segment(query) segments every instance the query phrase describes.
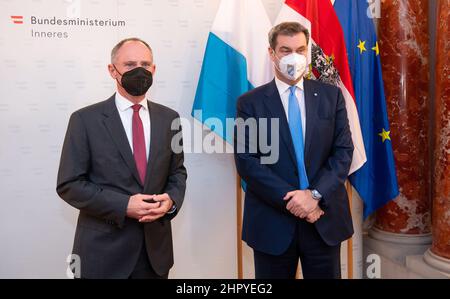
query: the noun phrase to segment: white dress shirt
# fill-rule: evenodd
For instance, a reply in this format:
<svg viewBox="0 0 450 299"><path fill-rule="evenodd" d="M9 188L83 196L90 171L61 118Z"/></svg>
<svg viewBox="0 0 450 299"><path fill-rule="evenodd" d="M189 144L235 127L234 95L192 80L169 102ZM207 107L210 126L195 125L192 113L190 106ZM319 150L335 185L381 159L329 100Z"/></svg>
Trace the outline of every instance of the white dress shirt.
<svg viewBox="0 0 450 299"><path fill-rule="evenodd" d="M115 98L115 103L121 119L123 126L125 130L130 147L133 153L134 152L133 147L132 122L133 112L132 106L135 104L125 98L117 91ZM146 148L146 152L147 162L149 157L150 141L150 133L151 123L147 99L145 98L138 104L143 105L139 111L139 115L141 119L143 125L145 142ZM166 213L170 214L174 213L177 208L173 201L173 207Z"/></svg>
<svg viewBox="0 0 450 299"><path fill-rule="evenodd" d="M133 144L132 123L133 111L132 106L135 104L125 98L118 92L116 92L115 99L115 103L121 119L123 126L125 130L130 147L133 153ZM147 100L146 98L138 104L143 105L139 111L139 115L141 119L143 126L144 134L146 149L146 156L148 161L149 156L150 142L150 126L151 126Z"/></svg>
<svg viewBox="0 0 450 299"><path fill-rule="evenodd" d="M304 93L303 78L296 85L296 89L295 94L300 108L303 133L303 140L305 143L306 121L306 113ZM285 111L286 117L289 123L289 102L290 88L291 86L287 84L275 77L275 82Z"/></svg>

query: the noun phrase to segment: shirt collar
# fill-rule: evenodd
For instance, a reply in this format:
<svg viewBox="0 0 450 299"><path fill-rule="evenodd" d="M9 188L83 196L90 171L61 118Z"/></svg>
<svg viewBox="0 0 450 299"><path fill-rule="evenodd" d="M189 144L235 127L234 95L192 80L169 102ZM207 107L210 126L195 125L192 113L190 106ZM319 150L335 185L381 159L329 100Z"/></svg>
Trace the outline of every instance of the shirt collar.
<svg viewBox="0 0 450 299"><path fill-rule="evenodd" d="M122 112L130 108L135 104L133 103L124 97L118 92L116 92L115 97L115 101L118 108ZM148 110L148 105L147 98L145 98L138 104L142 105L142 107L144 110Z"/></svg>
<svg viewBox="0 0 450 299"><path fill-rule="evenodd" d="M288 91L291 86L284 82L279 79L275 76L275 82L280 95L281 95L287 91ZM302 78L296 85L299 89L303 90L304 88L304 79Z"/></svg>

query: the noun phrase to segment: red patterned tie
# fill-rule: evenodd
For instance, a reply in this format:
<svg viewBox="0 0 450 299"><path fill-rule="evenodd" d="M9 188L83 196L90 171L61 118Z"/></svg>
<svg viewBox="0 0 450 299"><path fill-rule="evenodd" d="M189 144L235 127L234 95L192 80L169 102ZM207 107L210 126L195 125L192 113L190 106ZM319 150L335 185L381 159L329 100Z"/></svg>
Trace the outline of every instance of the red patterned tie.
<svg viewBox="0 0 450 299"><path fill-rule="evenodd" d="M144 133L143 126L141 119L139 115L139 111L142 106L138 104L132 105L133 113L132 124L133 146L133 152L136 165L139 175L142 184L145 184L145 180L147 164L146 149Z"/></svg>

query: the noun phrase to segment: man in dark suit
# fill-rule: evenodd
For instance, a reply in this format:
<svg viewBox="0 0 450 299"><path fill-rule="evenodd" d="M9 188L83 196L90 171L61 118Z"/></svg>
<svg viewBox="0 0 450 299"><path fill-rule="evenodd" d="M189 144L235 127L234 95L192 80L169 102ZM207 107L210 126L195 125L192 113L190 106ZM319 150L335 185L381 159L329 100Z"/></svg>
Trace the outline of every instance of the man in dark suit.
<svg viewBox="0 0 450 299"><path fill-rule="evenodd" d="M107 100L81 109L73 113L70 119L62 151L57 181L57 192L62 199L80 211L74 240L73 253L79 256L82 278L167 278L173 263L173 253L171 221L180 209L184 198L187 174L185 169L181 137L177 148L172 148L171 143L175 135L182 136L178 113L164 106L149 101L145 94L152 84L155 70L152 51L148 44L138 38L130 38L120 42L113 48L109 68L110 75L117 83L117 92ZM177 130L171 130L172 121L176 124Z"/></svg>
<svg viewBox="0 0 450 299"><path fill-rule="evenodd" d="M269 83L254 89L240 97L237 104L237 117L245 120L278 119L278 126L269 123L267 132L252 131L241 122L235 132L235 160L238 172L247 184L242 235L244 240L254 251L256 278L295 278L299 257L304 278L340 278L340 244L353 235L353 230L347 194L344 184L352 161L353 145L349 128L344 98L338 87L302 78L307 69L306 57L309 37L308 30L297 22L286 22L275 26L269 33L269 53L275 68L275 79ZM273 129L280 136L279 143L271 146L278 146L278 158L275 163L265 164L261 160L268 155L257 146L255 151L251 152L252 140L271 139ZM259 134L256 139L251 134Z"/></svg>

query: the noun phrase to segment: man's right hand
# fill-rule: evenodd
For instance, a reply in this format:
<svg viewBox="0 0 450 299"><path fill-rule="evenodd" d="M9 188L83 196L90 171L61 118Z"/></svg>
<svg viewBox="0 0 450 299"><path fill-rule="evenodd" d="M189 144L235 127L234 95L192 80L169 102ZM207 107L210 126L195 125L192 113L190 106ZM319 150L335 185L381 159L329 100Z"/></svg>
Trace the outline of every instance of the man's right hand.
<svg viewBox="0 0 450 299"><path fill-rule="evenodd" d="M152 210L160 207L160 202L150 203L144 201L144 200L148 200L153 198L156 195L140 194L136 194L134 195L130 196L127 208L127 217L137 219L139 220L142 217L148 214Z"/></svg>
<svg viewBox="0 0 450 299"><path fill-rule="evenodd" d="M323 214L324 216L324 212L318 205L314 210L314 211L307 215L306 219L309 223L313 223L317 221Z"/></svg>

